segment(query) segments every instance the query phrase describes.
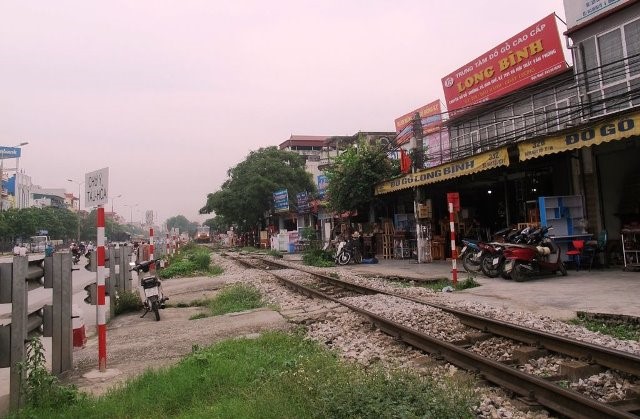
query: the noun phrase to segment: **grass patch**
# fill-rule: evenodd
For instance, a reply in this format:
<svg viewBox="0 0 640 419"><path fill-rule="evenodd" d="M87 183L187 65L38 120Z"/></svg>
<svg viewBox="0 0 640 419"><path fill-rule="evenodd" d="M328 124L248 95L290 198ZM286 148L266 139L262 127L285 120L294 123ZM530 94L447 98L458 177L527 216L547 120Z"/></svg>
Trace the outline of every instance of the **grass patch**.
<svg viewBox="0 0 640 419"><path fill-rule="evenodd" d="M206 247L193 244L189 244L179 249L177 254L169 258L169 266L163 269L158 271L158 277L163 278L187 277L204 275L207 276L214 276L222 273L223 269L216 265L211 265L211 249Z"/></svg>
<svg viewBox="0 0 640 419"><path fill-rule="evenodd" d="M271 249L266 252L267 255L278 258L283 258L283 254L279 251Z"/></svg>
<svg viewBox="0 0 640 419"><path fill-rule="evenodd" d="M582 326L591 331L597 332L617 338L617 339L626 340L640 341L640 325L636 324L625 323L596 318L589 318L584 316L580 316L567 322L570 324Z"/></svg>
<svg viewBox="0 0 640 419"><path fill-rule="evenodd" d="M334 259L333 255L329 252L321 249L311 249L303 252L303 263L304 265L320 267L331 267L335 266Z"/></svg>
<svg viewBox="0 0 640 419"><path fill-rule="evenodd" d="M235 284L221 290L217 295L208 302L207 306L212 315L220 315L228 313L237 312L263 307L265 306L259 291L256 288L242 284Z"/></svg>
<svg viewBox="0 0 640 419"><path fill-rule="evenodd" d="M405 373L386 373L375 368L364 369L355 365L341 362L336 356L300 335L270 332L256 339L234 339L203 349L194 348L194 352L173 367L157 372L150 371L101 397L93 397L24 412L26 417L81 417L136 418L148 417L150 412L160 412L163 417L253 418L390 418L394 417L473 418L473 406L477 403L472 382L456 381L435 382L429 379Z"/></svg>
<svg viewBox="0 0 640 419"><path fill-rule="evenodd" d="M462 281L458 280L456 286L454 286L452 281L446 278L442 278L432 282L426 282L420 286L431 289L435 291L442 291L443 288L447 287L451 287L455 290L461 290L478 287L480 284L476 282L473 276L469 276Z"/></svg>

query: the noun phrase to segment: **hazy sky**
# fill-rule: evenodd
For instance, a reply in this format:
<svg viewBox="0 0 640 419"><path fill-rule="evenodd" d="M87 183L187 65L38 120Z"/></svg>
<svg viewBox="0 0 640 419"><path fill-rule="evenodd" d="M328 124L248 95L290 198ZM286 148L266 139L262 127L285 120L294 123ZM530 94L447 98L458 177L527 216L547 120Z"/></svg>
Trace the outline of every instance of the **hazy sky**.
<svg viewBox="0 0 640 419"><path fill-rule="evenodd" d="M394 119L435 99L444 99L440 79L554 11L564 21L563 1L512 1L352 0L220 1L212 0L46 1L5 0L0 3L0 145L13 146L25 141L19 167L43 188L63 188L77 195L78 187L65 179L84 180L85 173L109 166L109 196L123 195L108 204L127 219L142 220L145 210L154 210L160 222L180 214L195 222L212 217L197 215L209 192L215 192L227 178L227 170L244 160L249 151L287 141L290 135L351 135L359 131L394 131Z"/></svg>

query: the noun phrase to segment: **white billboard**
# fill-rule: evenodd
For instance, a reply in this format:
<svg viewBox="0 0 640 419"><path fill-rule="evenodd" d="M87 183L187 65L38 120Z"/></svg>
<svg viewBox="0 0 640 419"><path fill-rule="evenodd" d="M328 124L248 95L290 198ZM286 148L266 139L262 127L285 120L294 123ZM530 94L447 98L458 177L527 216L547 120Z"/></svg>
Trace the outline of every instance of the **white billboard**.
<svg viewBox="0 0 640 419"><path fill-rule="evenodd" d="M90 172L85 174L85 208L91 208L100 205L108 204L108 185L109 167Z"/></svg>
<svg viewBox="0 0 640 419"><path fill-rule="evenodd" d="M569 31L574 27L581 25L594 19L599 16L612 11L631 1L629 0L564 0L564 5L566 17L567 27Z"/></svg>

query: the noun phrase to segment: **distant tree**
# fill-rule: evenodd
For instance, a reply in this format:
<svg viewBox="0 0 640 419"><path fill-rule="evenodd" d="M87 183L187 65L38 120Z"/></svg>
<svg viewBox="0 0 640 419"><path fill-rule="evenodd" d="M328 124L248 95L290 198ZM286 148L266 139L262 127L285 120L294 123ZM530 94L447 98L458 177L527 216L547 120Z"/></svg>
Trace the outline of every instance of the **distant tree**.
<svg viewBox="0 0 640 419"><path fill-rule="evenodd" d="M202 223L204 225L209 226L211 233L219 232L227 232L232 224L225 220L224 217L216 215L214 218L208 219Z"/></svg>
<svg viewBox="0 0 640 419"><path fill-rule="evenodd" d="M182 215L176 215L178 216L170 217L166 222L167 228L170 230L174 228L178 228L180 233L187 232L191 237L196 233L197 229L198 223L194 222L190 222L187 218Z"/></svg>
<svg viewBox="0 0 640 419"><path fill-rule="evenodd" d="M388 158L386 151L381 146L370 144L364 141L360 141L357 146L350 146L343 153L336 157L334 164L324 171L328 180L327 192L328 204L333 211L340 212L359 210L366 210L376 202L374 191L375 184L397 173L397 169Z"/></svg>
<svg viewBox="0 0 640 419"><path fill-rule="evenodd" d="M228 225L234 224L244 228L262 224L265 213L273 211L273 193L280 189L287 189L290 197L295 197L297 193L304 191L315 193L316 188L311 175L305 171L304 165L305 161L303 157L295 153L278 149L277 147L270 147L251 152L244 161L227 171L228 178L217 192L208 194L206 205L200 209L200 214L208 214L213 212Z"/></svg>

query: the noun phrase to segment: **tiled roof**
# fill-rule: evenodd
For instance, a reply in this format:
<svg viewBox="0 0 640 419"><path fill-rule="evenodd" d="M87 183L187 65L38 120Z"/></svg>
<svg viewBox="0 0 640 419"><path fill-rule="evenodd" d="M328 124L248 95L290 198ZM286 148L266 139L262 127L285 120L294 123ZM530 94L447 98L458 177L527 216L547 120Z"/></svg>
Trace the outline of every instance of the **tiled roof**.
<svg viewBox="0 0 640 419"><path fill-rule="evenodd" d="M281 149L294 146L315 146L319 147L323 146L326 139L331 137L329 136L322 136L300 135L291 135L289 139L280 144L279 147Z"/></svg>

